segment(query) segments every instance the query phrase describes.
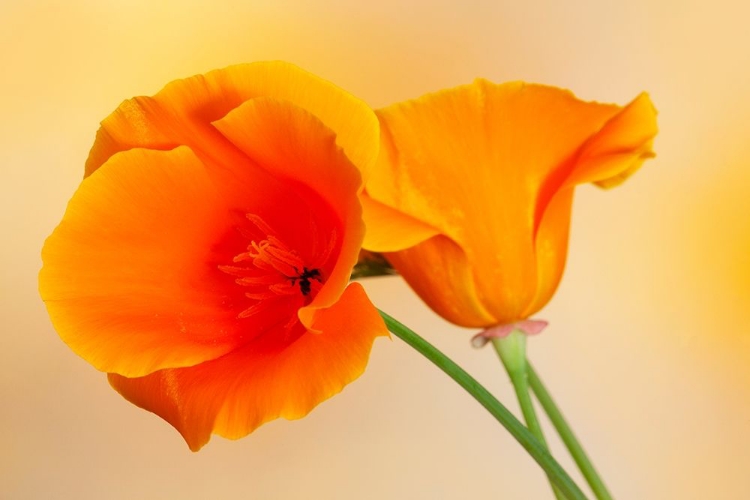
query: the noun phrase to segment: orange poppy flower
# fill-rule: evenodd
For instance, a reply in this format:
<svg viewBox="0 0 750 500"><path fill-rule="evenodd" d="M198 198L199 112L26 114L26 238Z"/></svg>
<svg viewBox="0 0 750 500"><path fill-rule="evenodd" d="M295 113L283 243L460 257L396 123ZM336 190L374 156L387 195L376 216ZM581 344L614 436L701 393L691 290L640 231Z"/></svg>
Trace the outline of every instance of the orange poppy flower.
<svg viewBox="0 0 750 500"><path fill-rule="evenodd" d="M491 327L525 319L547 304L560 280L565 262L573 190L577 184L592 182L604 187L616 186L634 172L651 153L652 141L657 131L654 108L645 93L624 107L577 100L569 91L519 82L496 84L480 79L471 84L431 94L377 111L381 124L381 150L378 164L369 177L363 202L368 230L364 248L382 253L430 307L453 323L469 327Z"/></svg>
<svg viewBox="0 0 750 500"><path fill-rule="evenodd" d="M60 337L79 355L100 370L108 372L111 385L128 400L164 418L181 433L192 450L198 450L214 433L231 438L240 438L275 417L300 418L363 373L374 338L389 333L359 284L347 284L365 233L359 198L363 172L376 160L379 130L375 115L366 105L333 85L286 63L259 63L232 67L168 84L158 95L127 100L102 123L86 166L86 177L72 198L62 221L45 243L39 289Z"/></svg>

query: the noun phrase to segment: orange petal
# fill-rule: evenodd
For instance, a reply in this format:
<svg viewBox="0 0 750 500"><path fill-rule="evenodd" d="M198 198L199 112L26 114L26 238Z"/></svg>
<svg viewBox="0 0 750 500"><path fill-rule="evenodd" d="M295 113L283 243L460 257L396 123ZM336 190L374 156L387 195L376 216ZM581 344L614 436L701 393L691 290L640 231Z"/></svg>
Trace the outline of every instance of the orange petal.
<svg viewBox="0 0 750 500"><path fill-rule="evenodd" d="M364 221L374 221L367 229L363 246L374 252L384 252L395 251L413 246L419 243L439 234L439 230L424 223L413 217L409 216L371 198L364 192L360 198L362 205Z"/></svg>
<svg viewBox="0 0 750 500"><path fill-rule="evenodd" d="M71 200L63 220L46 242L43 251L44 266L40 273L40 291L57 332L71 348L100 370L138 376L166 367L188 366L222 355L246 340L248 324L237 322L238 313L246 306L242 289L234 283L234 278L219 271L218 265L228 263L246 245L221 247L232 242L235 227L247 212L263 213L268 205L284 193L264 171L246 166L234 180L234 184L221 184L187 147L181 147L171 151L152 151L137 149L117 154L93 175L85 179ZM259 193L252 197L246 196L252 189Z"/></svg>
<svg viewBox="0 0 750 500"><path fill-rule="evenodd" d="M217 359L193 367L160 371L141 378L127 378L110 373L109 379L114 388L131 402L164 418L180 432L192 450L196 451L207 443L212 433L235 439L245 436L264 423L277 418L296 419L303 417L320 403L336 394L362 373L367 362L373 341L376 337L388 335L385 325L359 284L353 283L345 291L338 302L330 308L317 311L314 327L319 334L306 333L283 350L257 342Z"/></svg>
<svg viewBox="0 0 750 500"><path fill-rule="evenodd" d="M467 261L466 254L455 242L442 235L438 235L416 246L397 252L384 254L388 260L417 293L433 310L438 311L445 319L464 326L481 327L494 323L494 318L490 311L484 307L485 297L480 296L473 276L471 263Z"/></svg>
<svg viewBox="0 0 750 500"><path fill-rule="evenodd" d="M264 96L286 100L309 111L320 119L337 134L337 140L348 156L363 172L370 168L377 154L379 128L376 117L367 105L334 85L288 63L277 61L238 65L172 82L153 97L139 97L126 101L111 115L103 121L86 165L86 176L97 169L113 154L136 147L155 149L169 149L178 145L188 145L206 163L226 164L236 154L210 125L246 100Z"/></svg>
<svg viewBox="0 0 750 500"><path fill-rule="evenodd" d="M526 318L538 311L549 301L560 283L566 262L573 196L574 190L572 186L564 188L557 192L545 209L544 216L536 234L535 245L535 254L537 269L537 284L536 293L518 318Z"/></svg>
<svg viewBox="0 0 750 500"><path fill-rule="evenodd" d="M412 286L421 281L450 287L453 275L469 273L475 284L475 295L493 319L483 326L521 319L537 293L536 231L541 215L540 209L545 208L568 176L582 146L619 112L618 106L578 101L570 92L554 88L517 82L495 85L482 79L473 83L388 107L377 112L383 128L383 144L378 164L366 186L367 193L374 200L430 227L436 228L465 253L465 259L436 268L424 242L410 250ZM406 248L414 243L403 226L392 230L394 247ZM483 319L483 315L472 314L457 323L473 326ZM365 220L369 229L381 223L376 216ZM555 259L564 261L565 248L555 248ZM445 317L456 317L445 305L437 311ZM467 265L468 270L458 271L449 267ZM382 218L392 225L394 218Z"/></svg>
<svg viewBox="0 0 750 500"><path fill-rule="evenodd" d="M601 187L608 188L619 185L640 168L644 161L655 156L652 150L653 140L658 132L656 118L657 112L647 93L642 93L606 123L600 132L590 139L585 146L577 162L573 175L567 180L566 184L593 182Z"/></svg>
<svg viewBox="0 0 750 500"><path fill-rule="evenodd" d="M154 150L170 150L180 145L176 137L171 137L167 134L169 130L166 126L159 127L151 115L159 116L158 112L151 111L148 105L148 98L133 98L122 102L116 110L101 122L101 126L96 134L96 138L85 165L85 176L89 175L101 166L114 154L134 148L146 148Z"/></svg>
<svg viewBox="0 0 750 500"><path fill-rule="evenodd" d="M566 255L573 194L573 189L577 184L593 182L603 187L613 187L623 182L639 168L645 160L654 156L652 149L653 140L658 131L656 120L656 110L645 92L619 111L595 134L583 145L574 162L570 163L568 173L556 187L548 204L538 206L540 220L536 235L536 254L539 285L535 296L524 313L523 318L533 314L543 307L552 296L561 278L564 268Z"/></svg>

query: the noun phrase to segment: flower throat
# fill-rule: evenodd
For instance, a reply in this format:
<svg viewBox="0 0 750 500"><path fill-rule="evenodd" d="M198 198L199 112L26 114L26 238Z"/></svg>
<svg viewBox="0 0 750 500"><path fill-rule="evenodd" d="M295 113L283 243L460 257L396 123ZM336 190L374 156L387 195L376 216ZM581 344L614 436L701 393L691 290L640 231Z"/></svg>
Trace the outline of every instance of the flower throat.
<svg viewBox="0 0 750 500"><path fill-rule="evenodd" d="M255 302L239 314L240 318L249 317L261 311L279 299L285 298L299 301L301 306L311 301L323 285L324 279L320 268L305 263L299 253L289 247L260 216L247 213L246 218L256 227L253 236L262 236L252 239L245 252L240 253L232 259L235 265L219 265L220 270L234 277L237 284L247 288L245 296Z"/></svg>

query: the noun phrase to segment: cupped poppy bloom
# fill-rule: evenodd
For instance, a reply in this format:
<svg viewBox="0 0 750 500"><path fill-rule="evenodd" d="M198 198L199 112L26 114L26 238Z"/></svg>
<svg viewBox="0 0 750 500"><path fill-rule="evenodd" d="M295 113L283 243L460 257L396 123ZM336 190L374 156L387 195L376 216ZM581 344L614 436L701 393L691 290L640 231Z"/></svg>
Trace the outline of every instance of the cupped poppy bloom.
<svg viewBox="0 0 750 500"><path fill-rule="evenodd" d="M363 202L368 230L364 248L382 253L428 305L446 319L461 326L487 328L523 321L548 303L559 282L564 269L574 187L591 182L603 187L616 186L637 170L645 159L652 157L652 142L657 131L654 107L645 93L624 107L578 100L567 90L519 82L496 84L480 79L471 84L439 92L376 111L381 123L381 150L378 162L367 181Z"/></svg>
<svg viewBox="0 0 750 500"><path fill-rule="evenodd" d="M86 177L74 195L61 222L45 243L39 288L57 332L72 349L99 370L109 372L110 384L128 400L164 418L180 432L192 450L199 450L213 433L239 439L270 419L300 418L363 373L374 338L388 334L384 324L359 284L348 282L365 234L360 201L363 174L377 158L379 129L375 115L365 104L331 84L284 62L245 64L171 83L155 96L129 99L102 123L86 166Z"/></svg>

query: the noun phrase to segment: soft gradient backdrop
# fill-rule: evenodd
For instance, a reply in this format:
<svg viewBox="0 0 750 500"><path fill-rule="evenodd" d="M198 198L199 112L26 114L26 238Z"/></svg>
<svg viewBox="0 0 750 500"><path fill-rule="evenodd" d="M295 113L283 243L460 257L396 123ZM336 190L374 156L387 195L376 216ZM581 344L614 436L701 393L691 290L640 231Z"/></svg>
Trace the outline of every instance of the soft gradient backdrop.
<svg viewBox="0 0 750 500"><path fill-rule="evenodd" d="M744 1L481 1L355 2L340 0L163 2L55 1L29 2L6 0L0 4L0 305L0 499L196 499L200 498L315 499L538 499L552 498L540 470L487 413L442 374L399 341L378 340L365 376L303 420L273 422L238 443L216 438L198 454L190 453L178 433L158 418L127 403L108 387L105 377L69 351L55 335L36 290L42 242L58 222L80 178L98 123L126 97L157 92L168 81L239 62L286 59L337 83L377 107L483 77L498 81L521 79L571 88L581 98L625 103L642 90L649 91L660 112L657 158L622 187L606 193L589 186L579 189L575 204L569 264L558 294L540 316L552 323L545 333L530 340L529 353L614 492L621 499L750 499L750 128L750 9ZM415 328L461 363L515 410L511 387L492 351L469 348L472 333L437 320L397 278L371 280L366 285L375 304ZM552 440L553 449L570 465L558 441Z"/></svg>

